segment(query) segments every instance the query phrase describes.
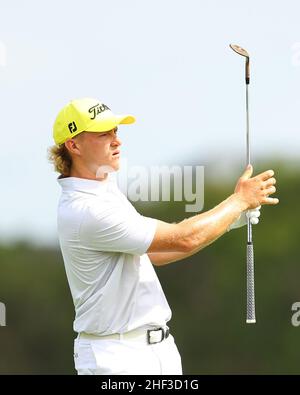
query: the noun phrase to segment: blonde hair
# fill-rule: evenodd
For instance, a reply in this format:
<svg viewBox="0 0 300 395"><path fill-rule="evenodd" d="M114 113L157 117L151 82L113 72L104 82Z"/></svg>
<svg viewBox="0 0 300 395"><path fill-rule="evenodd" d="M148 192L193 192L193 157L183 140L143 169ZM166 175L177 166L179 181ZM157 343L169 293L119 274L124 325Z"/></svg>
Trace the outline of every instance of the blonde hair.
<svg viewBox="0 0 300 395"><path fill-rule="evenodd" d="M55 145L51 147L48 148L48 159L54 166L54 170L64 176L69 176L70 174L72 163L72 159L70 154L68 150L65 145L66 144L63 144L59 145Z"/></svg>

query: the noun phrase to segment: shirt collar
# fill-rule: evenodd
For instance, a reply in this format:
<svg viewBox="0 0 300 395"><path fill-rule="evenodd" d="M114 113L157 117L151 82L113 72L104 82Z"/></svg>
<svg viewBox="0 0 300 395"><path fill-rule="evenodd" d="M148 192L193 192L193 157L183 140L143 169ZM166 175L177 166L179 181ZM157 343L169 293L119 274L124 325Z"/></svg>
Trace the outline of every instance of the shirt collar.
<svg viewBox="0 0 300 395"><path fill-rule="evenodd" d="M109 174L106 179L102 181L75 177L64 177L60 176L56 179L61 186L63 192L68 191L88 193L92 193L97 194L107 190L108 186L116 183L116 179Z"/></svg>

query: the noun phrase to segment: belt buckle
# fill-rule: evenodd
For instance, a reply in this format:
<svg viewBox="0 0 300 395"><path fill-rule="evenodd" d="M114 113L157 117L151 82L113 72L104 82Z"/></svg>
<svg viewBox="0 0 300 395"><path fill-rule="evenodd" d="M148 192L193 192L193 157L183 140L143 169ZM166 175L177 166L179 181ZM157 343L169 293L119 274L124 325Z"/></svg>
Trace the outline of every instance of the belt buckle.
<svg viewBox="0 0 300 395"><path fill-rule="evenodd" d="M161 342L169 336L169 328L166 329L166 332L161 326L160 328L149 330L147 330L147 338L148 344L156 344ZM154 331L158 331L161 330L162 332L162 337L160 341L157 341L151 342L151 339L150 332Z"/></svg>

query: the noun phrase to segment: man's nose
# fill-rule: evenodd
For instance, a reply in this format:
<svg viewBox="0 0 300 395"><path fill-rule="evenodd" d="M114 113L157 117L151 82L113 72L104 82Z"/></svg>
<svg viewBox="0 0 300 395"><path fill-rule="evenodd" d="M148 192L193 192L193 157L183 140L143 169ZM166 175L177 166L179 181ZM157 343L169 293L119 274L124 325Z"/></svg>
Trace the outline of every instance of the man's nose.
<svg viewBox="0 0 300 395"><path fill-rule="evenodd" d="M113 139L112 143L113 145L117 145L118 146L122 144L122 142L118 136L117 136Z"/></svg>

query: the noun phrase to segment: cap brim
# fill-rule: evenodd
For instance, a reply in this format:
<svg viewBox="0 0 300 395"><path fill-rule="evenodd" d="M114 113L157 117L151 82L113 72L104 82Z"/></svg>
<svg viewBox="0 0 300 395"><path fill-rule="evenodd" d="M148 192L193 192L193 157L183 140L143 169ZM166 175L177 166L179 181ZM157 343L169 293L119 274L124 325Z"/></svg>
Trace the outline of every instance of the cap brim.
<svg viewBox="0 0 300 395"><path fill-rule="evenodd" d="M95 120L90 127L86 128L85 131L92 132L105 132L113 129L120 124L131 124L135 122L135 117L131 115L114 115L113 117L109 117L106 119L102 119L98 121Z"/></svg>
<svg viewBox="0 0 300 395"><path fill-rule="evenodd" d="M131 124L135 122L136 120L134 116L130 115L117 115L116 118L118 120L119 124Z"/></svg>

